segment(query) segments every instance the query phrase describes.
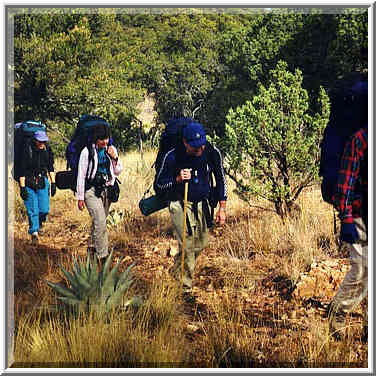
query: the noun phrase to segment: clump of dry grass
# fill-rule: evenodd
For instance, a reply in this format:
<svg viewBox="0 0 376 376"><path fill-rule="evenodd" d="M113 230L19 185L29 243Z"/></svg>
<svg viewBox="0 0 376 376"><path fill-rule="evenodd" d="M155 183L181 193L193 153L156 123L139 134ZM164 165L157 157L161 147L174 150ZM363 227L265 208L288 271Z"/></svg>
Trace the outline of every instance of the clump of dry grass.
<svg viewBox="0 0 376 376"><path fill-rule="evenodd" d="M27 367L39 365L45 367L102 367L106 368L119 367L167 367L182 366L187 363L187 354L184 350L186 345L181 333L182 327L182 322L176 307L176 298L177 292L174 287L158 284L152 288L148 301L137 312L129 311L115 311L105 320L93 313L76 317L59 315L53 312L48 312L48 308L33 312L20 318L17 325L17 333L15 337L15 367Z"/></svg>
<svg viewBox="0 0 376 376"><path fill-rule="evenodd" d="M99 366L105 364L115 367L176 366L229 367L367 367L367 346L360 343L360 326L351 317L344 341L336 343L327 335L327 321L320 313L306 307L303 301L289 299L288 294L281 294L279 286L284 282L290 290L313 262L338 255L336 238L333 232L333 213L331 208L321 200L320 190L316 187L304 191L298 201L302 211L299 220L293 219L282 222L278 216L270 211L257 208L266 204L256 199L248 206L232 192L233 184L229 180L228 221L224 227L214 229L209 246L198 260L196 291L200 306L195 313L186 313L186 306L178 298L178 287L169 279L147 273L151 263L150 259L142 258L145 253L143 247L153 248L154 243L170 241L172 234L168 211L164 210L147 217L141 215L137 203L152 182L155 173L151 166L155 158L155 151L144 153L144 161L136 151L120 156L124 169L120 177L120 201L110 207L122 215L122 219L109 227L110 247L138 260L137 270L149 282L141 286L145 295L145 305L137 313L119 312L108 323L91 316L73 320L65 320L54 313L39 315L32 308L55 303L54 296L42 279L60 282L57 264L68 267L73 253L85 248L91 220L86 210L79 212L72 191L59 191L51 201L51 213L48 228L53 237L36 250L30 247L20 231L15 236L15 280L17 284L15 294L16 314L15 358L17 362L48 363L52 360L63 366L75 362L81 367ZM26 230L20 219L24 218L21 201L16 216L17 229ZM198 330L192 333L186 327L191 320L199 320ZM56 170L65 168L64 161L58 161ZM159 262L168 265L167 257L161 257Z"/></svg>

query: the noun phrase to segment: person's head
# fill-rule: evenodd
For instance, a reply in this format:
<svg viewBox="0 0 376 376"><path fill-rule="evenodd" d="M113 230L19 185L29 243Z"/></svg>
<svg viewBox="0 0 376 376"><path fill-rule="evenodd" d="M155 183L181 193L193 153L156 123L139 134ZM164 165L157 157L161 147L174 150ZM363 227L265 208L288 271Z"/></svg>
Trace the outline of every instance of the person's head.
<svg viewBox="0 0 376 376"><path fill-rule="evenodd" d="M110 132L109 127L103 124L99 124L98 126L97 124L93 130L93 137L92 139L94 144L99 148L103 148L107 147L109 140L110 136Z"/></svg>
<svg viewBox="0 0 376 376"><path fill-rule="evenodd" d="M38 149L45 149L45 145L46 143L49 139L46 133L47 132L41 131L36 131L34 135L35 143Z"/></svg>
<svg viewBox="0 0 376 376"><path fill-rule="evenodd" d="M189 122L185 127L183 131L183 141L186 151L188 155L192 155L197 157L201 156L205 148L206 144L206 134L204 129L202 125L196 122Z"/></svg>
<svg viewBox="0 0 376 376"><path fill-rule="evenodd" d="M367 76L359 72L350 72L337 80L330 92L330 97L331 107L329 120L338 130L346 135L351 134L367 123L368 117L368 81Z"/></svg>

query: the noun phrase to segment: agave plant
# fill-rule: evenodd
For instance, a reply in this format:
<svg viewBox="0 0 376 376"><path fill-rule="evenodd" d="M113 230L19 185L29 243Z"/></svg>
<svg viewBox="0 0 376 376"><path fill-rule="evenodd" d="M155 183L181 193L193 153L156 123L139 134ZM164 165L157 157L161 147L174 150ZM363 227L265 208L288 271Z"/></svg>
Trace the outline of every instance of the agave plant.
<svg viewBox="0 0 376 376"><path fill-rule="evenodd" d="M58 294L57 298L69 306L77 310L89 312L89 309L101 314L106 313L117 307L137 306L141 304L141 298L136 296L124 301L125 292L129 289L133 282L131 271L134 265L133 263L124 271L119 274L118 271L120 264L120 259L110 271L112 255L112 251L101 269L98 271L97 259L95 254L92 259L89 253L85 261L79 262L73 256L73 272L71 273L66 270L60 265L59 266L69 283L71 287L66 287L56 283L46 281L49 286Z"/></svg>

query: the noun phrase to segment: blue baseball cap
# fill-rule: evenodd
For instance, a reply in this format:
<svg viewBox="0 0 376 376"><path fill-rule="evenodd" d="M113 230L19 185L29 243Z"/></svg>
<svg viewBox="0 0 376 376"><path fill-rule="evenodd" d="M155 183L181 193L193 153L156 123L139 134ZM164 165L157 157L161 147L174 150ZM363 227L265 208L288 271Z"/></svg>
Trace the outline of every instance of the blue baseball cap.
<svg viewBox="0 0 376 376"><path fill-rule="evenodd" d="M47 132L41 131L36 131L34 134L34 138L39 141L42 142L47 142L49 139L46 133Z"/></svg>
<svg viewBox="0 0 376 376"><path fill-rule="evenodd" d="M189 122L185 127L183 131L183 137L185 140L191 147L198 148L201 146L206 144L206 134L204 129L202 125L196 122Z"/></svg>

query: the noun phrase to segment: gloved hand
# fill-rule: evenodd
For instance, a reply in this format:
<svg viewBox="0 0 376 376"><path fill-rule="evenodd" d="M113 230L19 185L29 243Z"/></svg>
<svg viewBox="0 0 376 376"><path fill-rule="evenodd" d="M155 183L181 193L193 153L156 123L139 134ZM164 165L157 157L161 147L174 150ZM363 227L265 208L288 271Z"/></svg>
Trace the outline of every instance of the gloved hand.
<svg viewBox="0 0 376 376"><path fill-rule="evenodd" d="M27 200L28 196L28 193L26 187L24 186L25 187L20 187L20 195L23 201L24 199L24 201Z"/></svg>
<svg viewBox="0 0 376 376"><path fill-rule="evenodd" d="M358 232L357 232L355 224L351 223L342 223L341 226L340 235L340 239L345 242L352 244L356 243L359 238Z"/></svg>
<svg viewBox="0 0 376 376"><path fill-rule="evenodd" d="M51 183L51 196L53 197L56 193L56 183Z"/></svg>

